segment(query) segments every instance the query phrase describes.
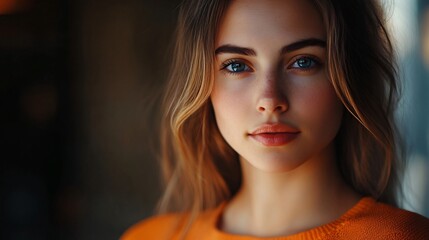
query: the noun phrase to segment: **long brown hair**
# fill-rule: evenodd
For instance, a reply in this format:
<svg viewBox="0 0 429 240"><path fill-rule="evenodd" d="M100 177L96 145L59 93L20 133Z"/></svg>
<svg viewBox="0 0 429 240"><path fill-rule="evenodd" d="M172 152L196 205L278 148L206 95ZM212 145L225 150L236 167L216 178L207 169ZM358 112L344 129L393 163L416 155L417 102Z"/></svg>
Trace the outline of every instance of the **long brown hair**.
<svg viewBox="0 0 429 240"><path fill-rule="evenodd" d="M401 168L399 155L400 151L395 129L394 112L398 94L397 77L393 48L385 26L385 21L378 1L363 0L313 0L314 5L321 13L327 32L327 70L329 78L339 98L347 110L344 114L342 125L336 139L339 165L344 178L357 192L391 204L396 204ZM166 189L159 206L160 212L179 211L191 212L194 216L201 210L213 207L231 198L241 185L241 172L237 155L223 139L217 128L210 99L213 82L213 65L216 34L221 19L230 2L226 0L185 0L180 8L176 32L176 39L171 73L167 87L163 106L164 110L161 133L161 163Z"/></svg>
<svg viewBox="0 0 429 240"><path fill-rule="evenodd" d="M345 112L341 128L336 140L339 164L344 179L359 193L371 196L381 201L394 205L398 204L398 198L401 194L400 186L403 164L402 150L396 128L394 113L398 100L399 92L397 69L393 47L385 25L386 21L383 14L383 10L378 1L368 1L352 0L348 1L334 0L314 0L315 3L322 15L327 33L327 50L328 74L338 96L348 111Z"/></svg>

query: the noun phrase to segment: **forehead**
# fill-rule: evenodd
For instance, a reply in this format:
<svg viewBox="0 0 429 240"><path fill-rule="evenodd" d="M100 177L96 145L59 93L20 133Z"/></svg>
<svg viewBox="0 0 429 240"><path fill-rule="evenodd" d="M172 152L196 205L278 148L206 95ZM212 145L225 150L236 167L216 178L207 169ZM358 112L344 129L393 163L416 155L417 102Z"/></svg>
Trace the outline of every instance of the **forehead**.
<svg viewBox="0 0 429 240"><path fill-rule="evenodd" d="M242 45L248 45L252 43L263 41L267 44L274 44L277 42L283 44L301 39L310 38L316 38L325 39L325 31L321 16L313 4L308 0L233 0L227 10L221 22L216 41L218 45L235 43Z"/></svg>

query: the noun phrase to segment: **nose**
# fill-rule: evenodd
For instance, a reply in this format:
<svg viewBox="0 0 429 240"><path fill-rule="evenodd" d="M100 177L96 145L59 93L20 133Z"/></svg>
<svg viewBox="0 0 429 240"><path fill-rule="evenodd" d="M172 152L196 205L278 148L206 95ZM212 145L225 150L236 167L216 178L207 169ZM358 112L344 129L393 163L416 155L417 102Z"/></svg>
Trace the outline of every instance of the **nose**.
<svg viewBox="0 0 429 240"><path fill-rule="evenodd" d="M256 107L259 112L268 114L275 113L282 113L288 110L288 104L287 99L284 93L282 87L278 83L277 79L271 78L266 78L261 84L260 93L258 98Z"/></svg>

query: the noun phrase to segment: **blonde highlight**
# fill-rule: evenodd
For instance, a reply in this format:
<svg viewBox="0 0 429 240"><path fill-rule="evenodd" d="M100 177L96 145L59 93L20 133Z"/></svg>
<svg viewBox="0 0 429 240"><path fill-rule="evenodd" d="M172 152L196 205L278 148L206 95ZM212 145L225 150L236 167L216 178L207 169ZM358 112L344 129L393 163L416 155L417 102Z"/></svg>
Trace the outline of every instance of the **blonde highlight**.
<svg viewBox="0 0 429 240"><path fill-rule="evenodd" d="M393 48L385 28L381 8L375 1L312 0L322 16L327 34L327 74L338 96L345 108L342 125L336 139L338 164L344 179L354 189L361 194L371 196L380 201L396 205L403 164L401 156L401 145L397 133L394 118L394 110L399 94L395 61ZM201 210L214 207L231 198L237 191L241 183L241 172L237 154L225 141L218 130L210 100L210 96L213 86L215 37L221 20L230 2L226 0L185 0L180 8L172 66L163 104L164 111L161 126L161 166L165 190L158 207L160 213L179 211L188 213L184 234ZM352 17L357 15L363 15L362 23ZM361 44L368 49L364 50L354 44ZM368 66L372 67L371 71L363 72ZM355 9L346 5L351 2ZM369 36L358 36L362 32Z"/></svg>
<svg viewBox="0 0 429 240"><path fill-rule="evenodd" d="M399 185L403 163L401 157L402 150L394 119L394 111L399 95L399 91L393 46L385 27L381 6L374 1L360 2L354 1L354 10L339 1L315 1L324 19L327 31L328 63L328 75L339 98L347 110L343 120L343 125L337 138L339 154L339 164L342 170L343 176L355 190L364 195L369 195L379 200L394 205L398 205L397 196L401 193ZM364 54L359 52L355 44L362 44L365 48ZM357 13L365 13L365 15L359 15L358 19L352 20L353 11ZM359 25L360 32L356 33L352 25ZM364 70L372 64L372 68L366 74ZM369 36L357 38L357 34L365 34ZM362 23L357 23L353 21L362 21Z"/></svg>

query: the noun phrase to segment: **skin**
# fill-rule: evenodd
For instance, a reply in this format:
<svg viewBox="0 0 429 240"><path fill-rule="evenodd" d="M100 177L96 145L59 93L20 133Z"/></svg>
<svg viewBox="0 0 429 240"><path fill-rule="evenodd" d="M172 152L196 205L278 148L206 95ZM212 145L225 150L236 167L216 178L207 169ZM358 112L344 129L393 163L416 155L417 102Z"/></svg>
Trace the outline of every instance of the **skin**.
<svg viewBox="0 0 429 240"><path fill-rule="evenodd" d="M230 5L221 23L216 41L215 81L211 97L217 124L222 135L229 145L239 154L243 175L243 183L239 192L227 205L223 214L220 228L226 232L264 237L291 235L331 222L339 217L355 204L360 198L342 179L336 166L334 139L340 127L343 111L343 107L326 75L326 50L322 43L326 40L325 32L320 15L309 1L273 0L234 0ZM279 146L268 146L254 139L248 134L264 124L281 124L289 126L299 132L293 140ZM312 40L289 51L282 51L287 46L308 39ZM237 51L237 47L251 49L246 51Z"/></svg>

